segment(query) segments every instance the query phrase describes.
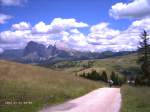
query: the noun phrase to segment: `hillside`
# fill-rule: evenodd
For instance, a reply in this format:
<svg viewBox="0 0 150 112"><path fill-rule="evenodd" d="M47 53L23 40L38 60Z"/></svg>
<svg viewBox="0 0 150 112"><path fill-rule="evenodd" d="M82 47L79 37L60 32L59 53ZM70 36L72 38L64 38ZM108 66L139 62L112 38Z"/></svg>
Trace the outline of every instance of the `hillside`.
<svg viewBox="0 0 150 112"><path fill-rule="evenodd" d="M129 76L134 75L138 75L140 74L139 65L137 63L137 58L138 58L137 54L130 54L130 55L115 57L116 58L111 58L99 60L96 60L95 65L95 66L99 67L103 67L108 70L110 71L114 71L113 70L117 72L122 75L127 75Z"/></svg>
<svg viewBox="0 0 150 112"><path fill-rule="evenodd" d="M113 58L102 59L75 61L63 61L56 63L52 65L45 65L50 69L30 65L20 64L12 62L4 61L0 61L0 111L5 112L36 112L46 106L57 104L77 97L83 95L88 92L97 88L105 86L105 84L88 80L75 76L76 73L85 72L89 72L93 69L96 69L99 73L103 70L107 71L108 75L113 71L117 72L120 75L126 75L131 76L140 74L139 66L136 62L137 57L136 54L130 54L132 55L121 56ZM150 92L148 87L135 87L127 85L123 85L121 88L122 98L122 105L121 112L146 112L150 110L149 105ZM25 102L32 102L32 104L28 104L24 105L20 104L3 105L5 101L18 102L18 101ZM143 94L143 90L144 92L146 94Z"/></svg>
<svg viewBox="0 0 150 112"><path fill-rule="evenodd" d="M150 88L148 87L136 87L125 85L121 88L122 100L123 98L122 103L122 105L121 112L150 112Z"/></svg>
<svg viewBox="0 0 150 112"><path fill-rule="evenodd" d="M63 61L56 63L52 65L45 65L46 67L51 68L58 70L62 70L70 73L79 73L88 71L94 69L98 71L98 72L102 72L100 71L104 70L109 74L113 71L117 72L120 75L124 75L131 76L140 74L139 65L137 63L137 55L135 54L129 54L131 55L119 56L110 58L102 59L85 60L77 61Z"/></svg>
<svg viewBox="0 0 150 112"><path fill-rule="evenodd" d="M103 86L103 85L104 84L84 79L77 77L73 76L75 75L70 75L64 72L56 71L40 67L37 67L30 65L19 64L17 63L5 61L0 61L0 111L3 112L35 112L40 109L44 106L59 103L82 95L90 91ZM31 104L24 104L26 105L20 104L15 104L3 105L3 104L8 101L9 101L13 103L16 102L23 102L28 101L33 103Z"/></svg>
<svg viewBox="0 0 150 112"><path fill-rule="evenodd" d="M73 73L88 72L92 69L96 69L99 72L103 71L101 70L106 70L108 74L108 75L112 72L110 71L114 71L121 75L125 75L130 76L138 75L142 74L140 72L139 66L137 63L137 55L135 54L130 54L132 55L121 56L113 58L101 59L94 60L75 61L70 62L68 61L61 62L57 63L50 67L57 69L58 70L64 70L69 73ZM150 110L150 88L148 87L142 87L138 86L138 87L126 84L121 87L122 101L122 105L121 112L149 112ZM91 61L92 61L92 65L91 63L88 69L88 63Z"/></svg>

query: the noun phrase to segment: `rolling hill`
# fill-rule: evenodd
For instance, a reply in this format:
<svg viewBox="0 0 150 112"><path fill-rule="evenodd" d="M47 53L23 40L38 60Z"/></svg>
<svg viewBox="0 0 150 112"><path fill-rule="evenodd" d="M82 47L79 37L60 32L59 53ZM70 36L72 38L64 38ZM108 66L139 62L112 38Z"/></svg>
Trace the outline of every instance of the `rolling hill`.
<svg viewBox="0 0 150 112"><path fill-rule="evenodd" d="M77 97L97 88L102 87L104 84L80 78L81 77L76 77L65 72L56 71L40 67L30 65L20 64L12 62L4 61L1 60L0 63L0 112L35 112L42 108L44 106L45 106L58 103ZM18 102L32 102L32 104L18 104ZM17 104L5 104L6 102L9 103L9 102L13 103L17 102Z"/></svg>
<svg viewBox="0 0 150 112"><path fill-rule="evenodd" d="M132 55L121 56L105 59L84 60L78 61L64 61L58 62L52 65L46 65L47 68L23 64L16 63L7 61L0 61L0 111L5 112L36 112L45 106L51 105L63 102L70 99L75 98L97 88L106 86L105 84L100 82L96 82L75 76L74 74L78 72L82 72L82 70L87 71L87 72L94 68L100 72L105 69L109 75L113 71L114 71L121 75L126 75L130 76L137 75L141 74L139 70L139 66L136 62L137 56L136 54L130 54ZM150 94L148 87L134 87L126 84L121 87L122 99L122 105L121 112L147 112L150 110L150 106L149 102ZM26 102L32 102L32 104L14 104L4 105L5 102L19 102L17 101Z"/></svg>
<svg viewBox="0 0 150 112"><path fill-rule="evenodd" d="M96 59L88 60L72 61L63 61L56 63L52 65L45 65L45 67L52 68L58 70L62 70L71 73L76 73L84 71L84 72L94 69L100 72L103 70L104 70L109 74L111 74L112 71L114 71L118 73L120 75L132 76L141 74L141 71L139 69L139 65L137 63L137 57L136 53L133 53L133 54L122 56L113 57L104 59Z"/></svg>
<svg viewBox="0 0 150 112"><path fill-rule="evenodd" d="M60 71L63 70L64 72L64 70L69 73L74 73L79 72L77 73L84 72L88 72L92 69L96 69L99 72L103 71L101 70L106 70L109 76L112 70L113 71L117 72L120 75L127 75L128 77L136 75L141 75L141 72L137 63L137 54L130 54L130 55L114 57L113 58L101 59L76 61L65 61L56 63L53 65L45 66L48 67L53 68ZM123 112L149 112L150 110L150 88L148 87L136 86L125 84L121 87L122 101L122 106L120 111ZM91 64L89 67L88 63L92 63Z"/></svg>

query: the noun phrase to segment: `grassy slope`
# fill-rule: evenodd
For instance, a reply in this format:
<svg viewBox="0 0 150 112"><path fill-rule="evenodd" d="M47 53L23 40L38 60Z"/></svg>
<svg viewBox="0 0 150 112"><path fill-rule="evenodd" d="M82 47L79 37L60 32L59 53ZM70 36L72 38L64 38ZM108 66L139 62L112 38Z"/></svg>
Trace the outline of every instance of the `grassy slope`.
<svg viewBox="0 0 150 112"><path fill-rule="evenodd" d="M122 98L122 107L121 112L150 112L150 88L148 87L134 87L126 85L122 87L121 86ZM123 56L119 57L103 59L94 60L94 67L99 68L99 70L104 69L106 70L109 75L111 71L116 71L117 73L121 75L125 73L122 71L128 71L128 72L124 74L129 75L135 75L140 74L136 71L138 71L139 66L136 62L137 58L136 54L132 54L132 55ZM80 66L71 67L70 67L69 71L72 71L79 70L80 67L81 66L84 64L85 64L89 61L83 60L85 61L81 61ZM88 68L87 71L89 70ZM131 73L133 74L128 74ZM68 61L67 63L69 63ZM59 64L61 64L60 62Z"/></svg>
<svg viewBox="0 0 150 112"><path fill-rule="evenodd" d="M150 112L150 88L148 87L135 87L127 86L123 86L121 90L122 90L122 97L123 99L121 112Z"/></svg>
<svg viewBox="0 0 150 112"><path fill-rule="evenodd" d="M15 105L8 105L0 106L0 112L35 112L40 109L44 106L48 104L53 104L62 102L82 95L94 89L101 87L104 84L101 84L97 82L91 81L77 77L68 74L63 72L55 71L49 69L27 65L4 61L0 61L0 101L1 103L9 100L16 101L16 100L24 102L25 101L32 101L32 105L26 104L28 105L19 105L21 104Z"/></svg>
<svg viewBox="0 0 150 112"><path fill-rule="evenodd" d="M121 87L122 99L122 105L121 112L150 112L150 88L148 87L135 87L127 85L125 85ZM139 74L137 68L138 70L139 65L136 63L137 57L134 53L134 55L132 54L133 55L129 55L121 57L111 58L107 59L99 60L95 63L97 65L95 66L107 68L109 71L114 70L118 72L120 74L124 74L120 71L130 71L128 72L133 74L131 74L125 73L128 75L135 75Z"/></svg>
<svg viewBox="0 0 150 112"><path fill-rule="evenodd" d="M137 75L137 72L138 74L137 70L139 66L137 65L136 61L137 57L136 54L132 54L132 55L121 56L119 57L103 59L99 59L93 60L93 67L91 67L95 69L99 72L103 71L101 70L106 70L109 76L113 70L114 71L121 75L126 73L124 72L127 71L133 71L135 75L135 71ZM71 61L73 62L66 61L57 63L53 66L58 66L57 70L65 70L66 72L73 73L71 72L75 73L79 73L81 72L82 74L82 71L79 70L82 70L83 66L88 64L89 60L84 60L82 61ZM77 63L75 64L74 65L69 67L64 67L69 65L73 63ZM125 74L129 75L131 74L127 73ZM88 69L86 70L88 71L90 70ZM83 71L84 73L85 71L85 70ZM60 69L59 67L60 65Z"/></svg>
<svg viewBox="0 0 150 112"><path fill-rule="evenodd" d="M51 104L62 102L71 98L73 98L81 95L91 90L102 86L98 83L94 82L78 78L71 75L66 74L69 73L80 70L81 66L87 63L88 61L88 60L83 61L79 62L81 63L77 63L77 66L70 67L59 69L61 70L65 70L68 72L67 73L60 72L53 71L38 67L34 67L30 65L25 65L7 62L1 61L0 64L0 96L13 96L15 95L20 96L30 96L33 102L34 102L33 105L26 105L14 106L14 105L10 107L7 106L0 110L6 112L7 109L11 112L21 112L26 112L26 111L30 112L35 111L42 107L43 105L48 103ZM125 85L121 88L122 96L122 107L121 112L149 112L150 110L150 88L146 87L133 87ZM128 55L126 56L113 58L97 60L94 60L94 67L102 69L105 69L110 72L113 70L117 71L120 75L121 74L123 73L119 71L126 70L132 70L129 68L138 68L138 65L136 63L136 55ZM65 62L66 64L71 63L69 62ZM58 63L61 64L63 63Z"/></svg>
<svg viewBox="0 0 150 112"><path fill-rule="evenodd" d="M131 55L121 56L113 58L104 59L98 60L96 61L95 65L101 67L105 67L106 69L113 70L126 69L134 67L138 67L137 62L136 64L137 56L134 54Z"/></svg>

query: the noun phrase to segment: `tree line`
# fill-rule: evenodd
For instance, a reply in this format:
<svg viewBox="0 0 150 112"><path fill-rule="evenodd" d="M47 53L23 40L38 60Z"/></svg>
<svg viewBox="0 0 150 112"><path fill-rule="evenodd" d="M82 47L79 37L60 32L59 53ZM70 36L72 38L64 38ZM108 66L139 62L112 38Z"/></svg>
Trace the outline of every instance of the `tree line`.
<svg viewBox="0 0 150 112"><path fill-rule="evenodd" d="M109 83L109 81L110 79L113 83L113 85L120 86L125 82L123 78L121 77L119 77L119 75L113 71L112 71L110 75L108 76L107 72L104 70L103 69L102 73L97 72L96 70L92 70L92 71L87 73L83 72L84 73L79 74L79 76L85 78L96 81L102 81L108 83Z"/></svg>
<svg viewBox="0 0 150 112"><path fill-rule="evenodd" d="M142 73L141 75L136 76L135 80L135 84L138 85L143 85L150 86L150 41L148 33L144 30L141 36L141 39L138 50L138 61L137 61L140 66Z"/></svg>

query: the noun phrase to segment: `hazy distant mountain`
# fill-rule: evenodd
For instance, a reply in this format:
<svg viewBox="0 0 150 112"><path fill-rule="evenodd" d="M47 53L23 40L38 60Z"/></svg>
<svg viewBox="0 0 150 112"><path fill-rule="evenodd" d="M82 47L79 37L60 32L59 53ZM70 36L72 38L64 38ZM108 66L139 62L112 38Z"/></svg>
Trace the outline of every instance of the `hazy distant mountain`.
<svg viewBox="0 0 150 112"><path fill-rule="evenodd" d="M68 52L64 50L59 49L54 45L55 46L50 45L47 47L42 44L39 44L35 42L32 41L28 43L23 52L23 58L27 60L35 60L40 61L38 60L42 61L40 60L46 60L56 57L54 58L58 57L63 58L67 58L71 57L70 52Z"/></svg>
<svg viewBox="0 0 150 112"><path fill-rule="evenodd" d="M133 52L124 51L120 52L118 52L106 51L101 53L97 52L84 52L73 50L66 50L58 48L54 45L55 46L49 45L47 48L45 45L37 43L37 42L30 41L26 46L24 49L12 50L6 50L1 54L0 55L0 59L12 60L17 61L24 63L50 63L55 61L64 60L79 60L94 59L98 59L111 57L125 55Z"/></svg>
<svg viewBox="0 0 150 112"><path fill-rule="evenodd" d="M6 50L1 54L0 55L0 59L12 60L19 59L21 58L23 53L23 49L9 49L11 50Z"/></svg>
<svg viewBox="0 0 150 112"><path fill-rule="evenodd" d="M30 55L35 54L39 57L45 57L46 53L46 47L42 44L40 44L32 41L28 43L23 52L23 56L27 56Z"/></svg>

